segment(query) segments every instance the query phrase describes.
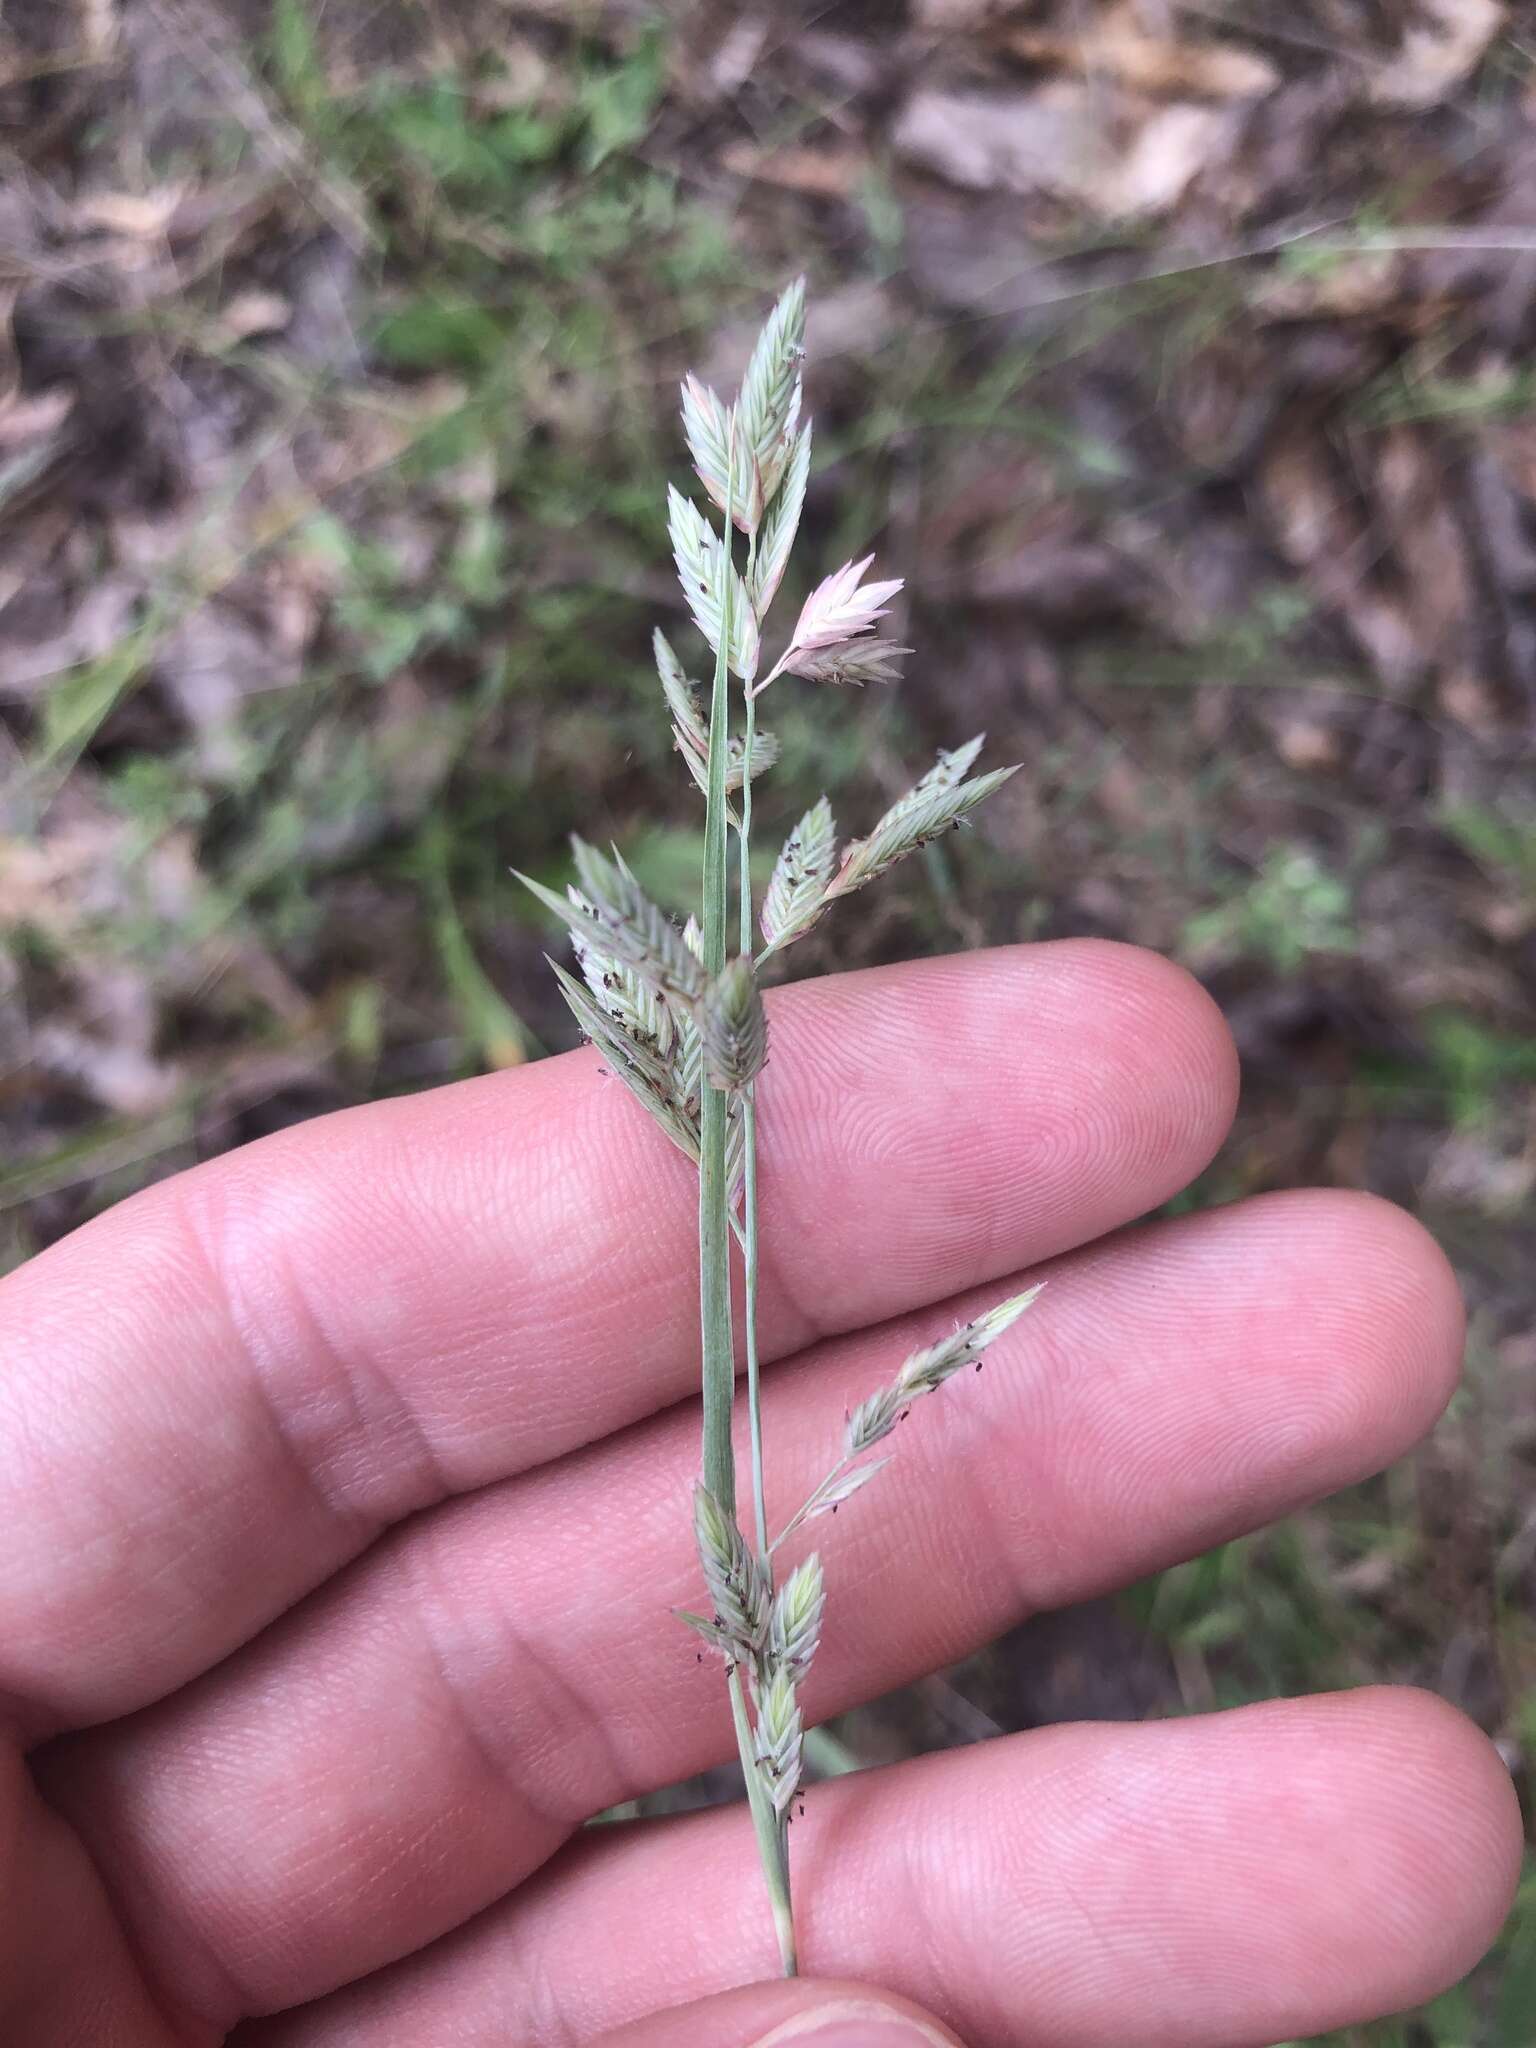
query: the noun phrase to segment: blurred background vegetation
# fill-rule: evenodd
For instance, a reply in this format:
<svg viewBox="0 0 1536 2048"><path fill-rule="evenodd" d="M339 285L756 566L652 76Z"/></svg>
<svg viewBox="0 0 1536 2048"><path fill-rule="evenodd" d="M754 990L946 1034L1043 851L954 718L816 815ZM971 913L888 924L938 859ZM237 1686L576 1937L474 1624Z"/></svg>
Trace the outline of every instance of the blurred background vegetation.
<svg viewBox="0 0 1536 2048"><path fill-rule="evenodd" d="M1536 1736L1536 379L1536 21L1503 0L1031 0L751 6L479 0L6 0L0 46L0 1239L11 1264L136 1187L297 1117L557 1050L572 1037L540 958L550 936L506 870L559 876L570 827L620 840L653 890L680 903L694 886L700 818L657 711L648 629L677 608L660 513L662 478L680 474L674 380L688 364L730 375L770 293L803 268L813 287L808 400L818 425L806 559L829 567L870 538L908 588L898 632L922 651L902 692L776 704L786 814L827 787L841 815L869 818L941 744L981 727L1026 772L863 921L807 943L802 968L1033 937L1096 932L1160 947L1191 966L1224 1005L1245 1059L1236 1135L1182 1207L1310 1181L1376 1188L1422 1215L1456 1259L1472 1311L1466 1387L1430 1445L1373 1484L1096 1607L1039 1621L968 1666L841 1722L823 1762L867 1762L1064 1716L1179 1712L1307 1687L1411 1679L1456 1700L1492 1734L1528 1793ZM1426 2013L1348 2035L1352 2048L1522 2048L1536 2038L1536 1867L1491 1964Z"/></svg>

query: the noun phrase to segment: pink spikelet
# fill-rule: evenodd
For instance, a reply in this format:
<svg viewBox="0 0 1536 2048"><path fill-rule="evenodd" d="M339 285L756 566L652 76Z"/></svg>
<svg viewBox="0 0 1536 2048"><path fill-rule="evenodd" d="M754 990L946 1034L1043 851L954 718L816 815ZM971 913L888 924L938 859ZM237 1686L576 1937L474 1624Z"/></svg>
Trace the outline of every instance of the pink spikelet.
<svg viewBox="0 0 1536 2048"><path fill-rule="evenodd" d="M904 586L901 578L862 585L862 580L874 558L872 554L857 562L850 562L820 583L806 600L792 637L792 653L799 654L834 645L873 630L877 620L884 616L889 602Z"/></svg>

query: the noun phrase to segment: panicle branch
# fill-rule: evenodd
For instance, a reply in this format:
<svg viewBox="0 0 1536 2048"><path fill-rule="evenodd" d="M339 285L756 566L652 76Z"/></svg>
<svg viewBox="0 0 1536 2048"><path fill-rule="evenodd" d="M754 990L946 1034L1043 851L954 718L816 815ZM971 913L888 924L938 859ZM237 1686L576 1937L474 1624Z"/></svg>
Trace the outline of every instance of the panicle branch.
<svg viewBox="0 0 1536 2048"><path fill-rule="evenodd" d="M861 1402L847 1418L841 1455L824 1480L818 1485L774 1541L775 1551L807 1520L831 1512L872 1479L890 1460L886 1457L860 1464L856 1462L891 1433L916 1400L934 1391L969 1364L979 1369L984 1352L1017 1321L1040 1295L1044 1283L1039 1283L962 1325L937 1342L910 1353L891 1382Z"/></svg>

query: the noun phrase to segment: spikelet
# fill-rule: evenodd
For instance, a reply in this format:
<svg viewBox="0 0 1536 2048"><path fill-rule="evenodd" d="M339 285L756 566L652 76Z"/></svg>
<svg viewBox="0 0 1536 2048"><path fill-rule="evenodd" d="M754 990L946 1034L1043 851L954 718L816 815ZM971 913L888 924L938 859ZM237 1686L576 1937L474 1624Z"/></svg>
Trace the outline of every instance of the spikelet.
<svg viewBox="0 0 1536 2048"><path fill-rule="evenodd" d="M730 588L732 633L728 661L735 674L749 683L756 672L759 640L757 622L739 571L728 560L720 538L691 501L670 486L668 494L669 527L679 582L695 622L713 650L718 650L722 634L726 587Z"/></svg>
<svg viewBox="0 0 1536 2048"><path fill-rule="evenodd" d="M912 652L911 648L874 639L852 639L807 652L792 651L781 663L783 669L806 680L840 686L862 687L868 684L889 684L900 680L902 660Z"/></svg>
<svg viewBox="0 0 1536 2048"><path fill-rule="evenodd" d="M664 995L691 1002L703 989L703 969L679 930L651 900L621 863L609 861L579 838L572 839L581 887L563 896L522 874L518 877L540 902L569 926L576 941L604 959L619 962Z"/></svg>
<svg viewBox="0 0 1536 2048"><path fill-rule="evenodd" d="M861 580L875 558L871 554L858 561L845 564L815 588L805 602L791 638L791 648L780 666L789 667L796 657L827 648L872 631L885 612L889 602L903 587L902 578L866 584Z"/></svg>
<svg viewBox="0 0 1536 2048"><path fill-rule="evenodd" d="M753 1680L753 1693L756 1716L755 1732L757 1761L775 1811L782 1819L799 1791L803 1765L803 1723L792 1672L787 1665L777 1664Z"/></svg>
<svg viewBox="0 0 1536 2048"><path fill-rule="evenodd" d="M798 529L809 474L812 428L807 420L794 437L785 463L783 477L760 530L750 596L760 620L765 616L780 585Z"/></svg>
<svg viewBox="0 0 1536 2048"><path fill-rule="evenodd" d="M841 866L825 891L828 899L849 895L958 823L1017 772L1016 767L1001 768L966 781L952 780L946 770L956 756L941 756L939 764L884 814L868 836L845 849Z"/></svg>
<svg viewBox="0 0 1536 2048"><path fill-rule="evenodd" d="M764 502L772 502L789 459L790 446L801 408L800 364L802 360L805 317L805 280L799 277L783 292L761 331L744 376L737 407L738 428L760 471Z"/></svg>
<svg viewBox="0 0 1536 2048"><path fill-rule="evenodd" d="M765 1062L767 1043L766 1015L750 957L742 955L728 962L722 973L706 986L694 1012L702 1045L704 1072L712 1088L738 1090L748 1087Z"/></svg>
<svg viewBox="0 0 1536 2048"><path fill-rule="evenodd" d="M714 503L723 513L730 504L735 524L745 533L756 530L764 510L763 476L749 436L735 430L734 409L724 405L717 395L690 373L681 386L681 409L685 435L698 477ZM731 448L735 447L735 480L731 482Z"/></svg>
<svg viewBox="0 0 1536 2048"><path fill-rule="evenodd" d="M738 1661L754 1657L763 1645L770 1620L771 1596L761 1563L750 1552L733 1517L703 1484L696 1486L694 1496L694 1531L701 1566L714 1611L711 1626L721 1632Z"/></svg>
<svg viewBox="0 0 1536 2048"><path fill-rule="evenodd" d="M835 825L828 799L824 795L802 817L784 842L763 900L759 921L769 954L803 935L819 918L835 859Z"/></svg>
<svg viewBox="0 0 1536 2048"><path fill-rule="evenodd" d="M775 1597L770 1620L767 1655L772 1662L787 1665L797 1681L808 1671L820 1640L825 1601L824 1580L819 1556L814 1552L789 1575Z"/></svg>

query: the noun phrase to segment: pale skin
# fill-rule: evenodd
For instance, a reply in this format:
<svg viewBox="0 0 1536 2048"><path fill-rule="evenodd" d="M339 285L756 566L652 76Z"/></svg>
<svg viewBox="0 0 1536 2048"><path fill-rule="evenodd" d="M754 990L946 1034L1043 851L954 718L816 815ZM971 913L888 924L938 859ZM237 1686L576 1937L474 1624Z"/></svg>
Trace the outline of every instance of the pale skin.
<svg viewBox="0 0 1536 2048"><path fill-rule="evenodd" d="M744 1812L581 1832L584 1817L731 1755L723 1685L666 1610L696 1597L687 1500L697 1460L694 1177L630 1099L584 1054L307 1124L145 1191L0 1284L0 2040L51 2048L390 2048L747 2047L789 2023L791 2039L899 2043L901 2019L978 2048L1227 2048L1290 2039L1425 1999L1473 1964L1507 1912L1520 1854L1519 1815L1498 1756L1476 1728L1430 1696L1382 1688L1148 1725L1060 1727L812 1788L794 1843L805 1980L771 1983L774 1944ZM907 1349L1043 1272L1044 1298L972 1373L923 1404L895 1441L899 1461L832 1521L819 1523L831 1593L807 1709L820 1718L971 1651L1030 1612L1120 1585L1380 1469L1429 1429L1455 1385L1463 1328L1454 1278L1416 1222L1378 1201L1335 1191L1264 1197L1168 1223L1135 1224L1206 1165L1232 1116L1235 1058L1217 1013L1190 980L1148 954L1087 942L1001 951L827 981L771 999L772 1057L762 1083L764 1335L770 1497L779 1521L824 1468L846 1406L886 1379Z"/></svg>

